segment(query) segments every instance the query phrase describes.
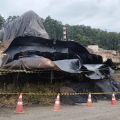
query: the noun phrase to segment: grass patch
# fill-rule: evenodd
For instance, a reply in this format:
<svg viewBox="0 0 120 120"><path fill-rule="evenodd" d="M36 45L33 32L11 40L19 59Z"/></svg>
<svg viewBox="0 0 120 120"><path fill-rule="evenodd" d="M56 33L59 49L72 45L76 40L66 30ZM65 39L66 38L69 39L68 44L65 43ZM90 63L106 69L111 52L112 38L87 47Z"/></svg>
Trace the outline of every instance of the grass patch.
<svg viewBox="0 0 120 120"><path fill-rule="evenodd" d="M24 105L38 104L41 105L51 105L53 104L56 97L55 95L39 95L43 93L44 94L53 93L55 94L59 92L60 85L61 86L63 85L59 83L53 84L39 85L38 87L36 84L32 84L28 83L21 89L23 90L17 90L19 91L13 90L13 88L11 88L12 90L13 91L10 91L10 87L11 87L13 86L11 85L9 86L9 90L8 92L14 92L12 93L16 92L14 93L18 92L21 93L19 92L26 93L41 93L39 94L23 94L23 101ZM18 97L18 95L0 95L0 106L11 107L15 107L17 103ZM0 92L4 92L2 91L0 91Z"/></svg>

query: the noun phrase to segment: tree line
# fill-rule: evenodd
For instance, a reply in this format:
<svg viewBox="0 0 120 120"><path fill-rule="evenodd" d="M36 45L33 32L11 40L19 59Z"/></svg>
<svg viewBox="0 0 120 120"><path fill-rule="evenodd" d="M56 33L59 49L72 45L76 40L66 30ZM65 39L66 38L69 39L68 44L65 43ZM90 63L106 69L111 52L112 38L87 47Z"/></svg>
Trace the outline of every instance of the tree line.
<svg viewBox="0 0 120 120"><path fill-rule="evenodd" d="M84 46L87 46L93 44L98 44L101 48L115 50L120 50L120 33L114 32L109 32L98 29L91 28L90 26L80 25L71 25L67 24L65 25L67 28L67 39L69 40L73 40L77 42L78 42ZM43 20L44 25L46 30L48 33L51 39L62 40L63 40L63 26L62 22L55 20L49 16L44 19ZM17 17L19 16L10 16L5 20L0 14L0 29L1 29L6 21L9 22L13 20Z"/></svg>

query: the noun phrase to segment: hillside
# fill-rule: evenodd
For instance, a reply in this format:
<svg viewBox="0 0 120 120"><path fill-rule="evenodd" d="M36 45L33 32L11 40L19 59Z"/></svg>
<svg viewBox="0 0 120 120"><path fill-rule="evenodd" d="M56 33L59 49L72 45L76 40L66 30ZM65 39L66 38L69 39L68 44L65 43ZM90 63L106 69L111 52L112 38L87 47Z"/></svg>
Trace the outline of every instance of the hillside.
<svg viewBox="0 0 120 120"><path fill-rule="evenodd" d="M120 33L113 32L109 32L98 29L91 28L90 26L78 25L68 25L67 23L66 27L67 25L67 30L68 36L67 36L69 40L73 40L78 42L85 46L92 44L97 44L101 47L105 49L109 49L118 50L120 49ZM62 22L60 22L51 18L49 15L44 21L44 23L46 30L48 33L51 39L52 38L62 40L63 38L63 26Z"/></svg>

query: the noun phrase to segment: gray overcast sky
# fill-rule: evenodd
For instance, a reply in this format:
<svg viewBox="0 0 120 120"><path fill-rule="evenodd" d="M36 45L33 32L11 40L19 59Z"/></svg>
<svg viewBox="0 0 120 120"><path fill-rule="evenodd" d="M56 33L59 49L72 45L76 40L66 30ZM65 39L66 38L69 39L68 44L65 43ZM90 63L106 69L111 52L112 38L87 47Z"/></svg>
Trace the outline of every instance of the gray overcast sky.
<svg viewBox="0 0 120 120"><path fill-rule="evenodd" d="M67 24L77 25L76 24L82 25L80 24L88 25L94 28L98 28L109 31L113 31L120 32L120 0L0 0L0 14L6 18L7 17L10 15L20 15L29 10L32 10L36 12L39 16L44 18L49 15L55 19L56 19L63 22L64 24L68 23Z"/></svg>

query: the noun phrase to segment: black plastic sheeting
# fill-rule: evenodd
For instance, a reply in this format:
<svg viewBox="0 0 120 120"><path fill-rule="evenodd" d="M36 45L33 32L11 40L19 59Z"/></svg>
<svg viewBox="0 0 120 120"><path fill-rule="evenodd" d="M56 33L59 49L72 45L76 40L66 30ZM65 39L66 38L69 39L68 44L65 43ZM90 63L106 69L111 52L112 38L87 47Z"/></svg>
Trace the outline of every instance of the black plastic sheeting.
<svg viewBox="0 0 120 120"><path fill-rule="evenodd" d="M66 93L73 93L73 91L77 93L87 93L91 92L100 93L112 92L116 92L120 91L120 83L117 82L112 79L106 78L107 79L95 80L96 81L92 80L88 80L88 82L85 78L84 81L81 81L76 83L72 82L74 83L68 83L70 84L66 86L68 87L73 90L72 91L72 92L66 90ZM88 98L88 94L85 94L81 95L75 95L61 96L61 99L62 103L67 104L73 105L76 104L82 103L86 103ZM99 100L111 100L112 94L103 94L93 95L92 93L92 100L93 102L97 102ZM116 94L116 98L119 99L120 99L120 95L118 94Z"/></svg>
<svg viewBox="0 0 120 120"><path fill-rule="evenodd" d="M7 54L8 57L6 58L8 59L6 63L4 63L2 67L5 68L19 69L23 69L22 64L26 61L26 59L28 60L27 64L29 66L23 68L25 69L30 68L32 71L32 68L36 68L34 66L34 62L38 64L40 64L39 61L45 61L42 59L50 59L48 60L50 64L51 65L56 66L61 70L71 73L80 73L81 66L84 64L102 64L102 58L103 57L92 54L89 53L84 47L77 43L72 41L58 41L46 39L38 37L27 36L25 37L19 37L13 40L13 41L6 51L3 53ZM42 67L43 68L39 67L39 68L36 66L37 69L45 69ZM51 69L56 69L56 67L54 68ZM38 60L35 59L39 58L38 59ZM27 66L25 65L23 65L23 66ZM38 57L35 57L36 56ZM43 60L40 60L41 59Z"/></svg>
<svg viewBox="0 0 120 120"><path fill-rule="evenodd" d="M4 53L7 54L6 59L8 60L4 60L2 66L2 68L7 69L18 69L35 70L35 69L39 70L48 69L55 70L59 70L70 73L78 73L85 72L85 76L91 79L102 79L106 77L105 71L109 74L111 73L112 69L110 69L111 65L109 63L108 65L103 63L102 58L103 57L94 54L90 54L83 46L75 42L71 41L58 41L47 39L41 38L39 37L27 36L25 37L19 37L14 39L11 44L8 48Z"/></svg>
<svg viewBox="0 0 120 120"><path fill-rule="evenodd" d="M42 70L46 71L50 70L55 71L60 71L66 74L66 73L70 75L67 76L77 76L77 77L80 81L76 84L78 86L74 87L73 83L70 87L74 89L75 92L92 92L90 91L96 92L98 89L98 92L107 92L120 91L119 83L115 82L112 77L112 76L114 72L113 68L115 67L111 60L107 60L107 61L103 63L102 58L101 56L89 53L86 48L79 44L73 41L59 41L53 40L37 37L30 36L27 36L23 37L18 37L14 39L8 48L4 52L6 55L3 61L1 68L5 69L14 70L32 70L30 71L38 70ZM75 96L73 97L68 100L72 99L73 103L86 102L86 96ZM79 77L82 73L83 77ZM67 99L65 96L63 100Z"/></svg>
<svg viewBox="0 0 120 120"><path fill-rule="evenodd" d="M9 55L9 60L8 62L12 61L19 58L21 56L25 57L25 55L28 56L36 55L46 57L44 58L48 58L53 61L59 60L70 59L79 59L82 64L102 64L102 58L103 57L92 54L91 54L81 45L75 42L71 41L58 41L47 39L41 38L39 37L28 36L24 37L21 37L15 38L11 44L5 52L5 53Z"/></svg>

